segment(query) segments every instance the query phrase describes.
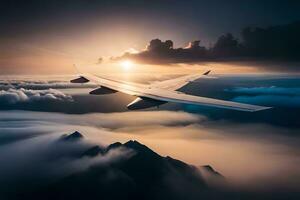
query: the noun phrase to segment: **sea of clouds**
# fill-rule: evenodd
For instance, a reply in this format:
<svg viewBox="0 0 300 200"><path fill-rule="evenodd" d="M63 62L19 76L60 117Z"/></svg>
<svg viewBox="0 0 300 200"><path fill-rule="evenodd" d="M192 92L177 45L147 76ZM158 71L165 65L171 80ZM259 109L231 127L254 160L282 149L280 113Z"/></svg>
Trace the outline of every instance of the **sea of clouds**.
<svg viewBox="0 0 300 200"><path fill-rule="evenodd" d="M209 109L208 108L182 107L170 104L164 106L160 109L152 109L148 111L132 112L120 112L125 110L127 101L124 96L101 96L75 95L68 93L66 89L78 90L83 88L90 89L96 85L75 85L60 81L46 82L45 81L1 81L0 86L0 155L1 161L0 174L3 179L0 185L13 186L22 180L22 184L33 179L45 179L63 176L68 172L85 169L91 164L98 161L73 160L65 157L58 162L53 162L52 156L64 152L74 152L81 148L85 148L91 143L106 145L118 141L125 142L131 139L136 139L162 155L169 155L173 157L198 166L209 164L226 177L234 186L249 188L262 189L287 188L292 191L299 189L300 172L297 166L300 164L299 134L299 127L291 112L286 116L286 110L297 110L299 106L299 87L284 85L274 86L273 82L269 84L247 86L243 83L237 86L226 83L221 91L230 99L243 102L274 106L275 108L264 113L246 113ZM74 145L62 145L55 142L62 134L71 133L76 130L80 131L86 138L87 142ZM127 152L121 152L113 155L128 156ZM206 90L194 87L197 94ZM289 126L292 121L293 127Z"/></svg>

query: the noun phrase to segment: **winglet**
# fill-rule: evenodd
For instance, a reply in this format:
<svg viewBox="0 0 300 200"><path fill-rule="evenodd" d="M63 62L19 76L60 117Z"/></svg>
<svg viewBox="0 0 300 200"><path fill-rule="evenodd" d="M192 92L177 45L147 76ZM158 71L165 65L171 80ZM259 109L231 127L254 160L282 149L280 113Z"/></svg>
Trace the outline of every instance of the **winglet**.
<svg viewBox="0 0 300 200"><path fill-rule="evenodd" d="M207 75L212 71L210 70L204 73L203 74L203 75Z"/></svg>
<svg viewBox="0 0 300 200"><path fill-rule="evenodd" d="M78 69L76 64L73 64L73 66L75 70L78 75L80 74L80 71Z"/></svg>
<svg viewBox="0 0 300 200"><path fill-rule="evenodd" d="M76 65L77 64L73 64L73 66L77 73L79 77L79 78L74 79L69 82L74 83L86 83L90 81L90 80L86 78L82 75L81 74Z"/></svg>

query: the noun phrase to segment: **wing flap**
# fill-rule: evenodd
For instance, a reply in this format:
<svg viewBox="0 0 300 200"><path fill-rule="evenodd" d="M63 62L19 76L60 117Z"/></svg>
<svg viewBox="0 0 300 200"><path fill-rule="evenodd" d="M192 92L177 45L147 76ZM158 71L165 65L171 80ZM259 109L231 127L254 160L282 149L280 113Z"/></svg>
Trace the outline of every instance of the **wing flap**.
<svg viewBox="0 0 300 200"><path fill-rule="evenodd" d="M79 76L81 77L74 79L69 82L73 83L85 83L89 82L89 80L83 76Z"/></svg>
<svg viewBox="0 0 300 200"><path fill-rule="evenodd" d="M90 93L89 91L89 94L96 95L102 95L115 93L118 91L114 90L110 89L111 88L103 87L104 86L100 87L91 91Z"/></svg>

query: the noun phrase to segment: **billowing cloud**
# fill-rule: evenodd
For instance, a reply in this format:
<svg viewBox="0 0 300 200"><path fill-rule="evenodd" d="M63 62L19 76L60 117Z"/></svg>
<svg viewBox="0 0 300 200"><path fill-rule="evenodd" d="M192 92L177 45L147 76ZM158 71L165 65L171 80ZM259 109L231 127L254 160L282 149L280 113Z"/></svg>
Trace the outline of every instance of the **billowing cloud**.
<svg viewBox="0 0 300 200"><path fill-rule="evenodd" d="M112 58L112 60L132 59L144 63L156 64L160 64L165 63L165 64L178 63L183 63L188 62L188 63L200 61L200 60L205 58L206 54L206 48L200 45L200 41L196 41L190 42L188 46L184 48L173 48L173 41L167 40L164 42L159 39L152 39L146 47L146 49L138 53L132 53L128 52L121 56Z"/></svg>
<svg viewBox="0 0 300 200"><path fill-rule="evenodd" d="M22 88L18 89L13 89L11 88L7 90L1 90L0 93L0 100L1 104L5 104L10 105L20 103L28 103L42 101L72 101L72 97L67 95L66 95L60 91L54 89L42 90L30 90Z"/></svg>
<svg viewBox="0 0 300 200"><path fill-rule="evenodd" d="M276 71L299 71L299 44L299 40L297 35L300 31L300 21L293 23L282 25L268 27L264 28L260 27L246 27L242 29L240 39L234 36L230 33L222 34L211 47L207 48L203 46L200 46L200 40L190 42L188 46L181 48L174 48L171 40L162 41L159 39L152 39L145 49L137 53L126 52L121 56L112 58L111 60L132 59L141 63L152 64L169 64L188 63L215 62L222 63L230 61L234 61L234 65L241 67L254 67L257 69L262 69Z"/></svg>
<svg viewBox="0 0 300 200"><path fill-rule="evenodd" d="M273 86L269 87L239 87L231 89L225 89L225 91L229 92L233 92L238 94L238 96L234 97L233 100L239 102L249 103L261 105L267 105L277 107L286 107L299 108L300 106L300 88L296 87L280 87Z"/></svg>
<svg viewBox="0 0 300 200"><path fill-rule="evenodd" d="M92 88L96 87L96 85L91 83L83 84L73 84L68 81L56 80L49 81L45 81L39 80L41 81L23 80L4 80L0 81L0 90L7 90L11 88L16 89L22 89L20 88L36 90L53 89L59 89L78 88ZM71 80L72 78L70 77L69 79ZM69 77L65 77L65 79L67 78Z"/></svg>
<svg viewBox="0 0 300 200"><path fill-rule="evenodd" d="M96 157L81 157L82 153L95 144L83 140L77 141L65 141L61 140L61 133L55 133L57 134L45 135L43 134L33 138L30 138L6 145L0 145L0 160L2 164L0 167L0 174L1 178L0 183L0 197L5 199L6 196L14 195L18 192L27 192L33 189L40 189L34 184L38 182L40 186L59 180L64 177L74 173L83 171L94 165L103 166L119 160L129 158L134 152L128 149L121 148L117 148L102 155L101 154ZM18 134L21 138L23 129L19 129ZM14 192L10 193L14 187Z"/></svg>

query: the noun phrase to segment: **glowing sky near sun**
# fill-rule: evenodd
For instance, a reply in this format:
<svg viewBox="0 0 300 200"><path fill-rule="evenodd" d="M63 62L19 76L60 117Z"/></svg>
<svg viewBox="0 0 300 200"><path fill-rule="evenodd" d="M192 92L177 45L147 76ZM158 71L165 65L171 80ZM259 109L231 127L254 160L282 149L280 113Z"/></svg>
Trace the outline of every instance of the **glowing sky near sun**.
<svg viewBox="0 0 300 200"><path fill-rule="evenodd" d="M163 40L171 39L174 43L174 48L187 46L189 41L200 39L203 45L210 46L218 36L227 32L238 33L241 28L250 24L262 26L276 24L287 23L300 17L296 4L273 2L266 10L263 3L259 1L249 1L241 4L232 2L214 1L174 1L133 1L127 2L118 0L106 1L87 1L75 0L70 4L59 1L43 2L39 1L21 2L16 5L10 2L1 4L0 61L1 74L50 74L73 73L72 64L91 63L96 62L100 57L106 60L113 56L119 56L126 51L131 52L142 51L151 39L159 38Z"/></svg>

